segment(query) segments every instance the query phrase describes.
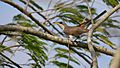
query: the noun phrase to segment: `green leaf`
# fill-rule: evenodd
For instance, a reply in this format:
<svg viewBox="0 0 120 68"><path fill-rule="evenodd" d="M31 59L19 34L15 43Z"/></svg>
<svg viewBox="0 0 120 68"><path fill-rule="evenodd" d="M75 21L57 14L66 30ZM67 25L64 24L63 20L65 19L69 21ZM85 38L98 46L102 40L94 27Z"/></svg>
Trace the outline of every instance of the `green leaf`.
<svg viewBox="0 0 120 68"><path fill-rule="evenodd" d="M105 31L107 30L103 27L99 27L94 31L96 32L100 32L105 34L106 35L110 35L108 31Z"/></svg>
<svg viewBox="0 0 120 68"><path fill-rule="evenodd" d="M69 13L70 14L71 13L79 17L83 17L76 8L69 7L63 8L60 10L58 11L62 13L60 14L66 13L64 14Z"/></svg>
<svg viewBox="0 0 120 68"><path fill-rule="evenodd" d="M64 20L64 21L71 22L75 24L81 24L79 23L83 21L83 18L77 16L72 14L62 14L64 15L60 15L60 18Z"/></svg>
<svg viewBox="0 0 120 68"><path fill-rule="evenodd" d="M48 60L48 56L46 55L45 50L43 45L47 45L47 44L41 41L36 37L28 34L23 34L21 39L20 42L21 45L25 45L23 47L29 51L31 53L27 53L30 54L31 57L37 64L40 63L44 66L45 66L45 61Z"/></svg>
<svg viewBox="0 0 120 68"><path fill-rule="evenodd" d="M79 5L75 6L79 9L79 12L82 12L88 14L89 12L88 7L85 5ZM94 8L89 8L91 9L91 13L94 14L96 14L96 9Z"/></svg>
<svg viewBox="0 0 120 68"><path fill-rule="evenodd" d="M27 53L32 59L33 60L37 63L34 63L34 67L37 68L37 67L41 68L41 65L40 65L36 56L29 53ZM44 64L43 62L42 64Z"/></svg>
<svg viewBox="0 0 120 68"><path fill-rule="evenodd" d="M59 53L68 53L68 50L67 50L63 48L55 48L55 50Z"/></svg>
<svg viewBox="0 0 120 68"><path fill-rule="evenodd" d="M53 7L57 10L58 10L64 7L65 5L65 3L63 2L58 4L57 4Z"/></svg>
<svg viewBox="0 0 120 68"><path fill-rule="evenodd" d="M56 65L60 68L66 68L67 64L62 62L56 61L51 61L52 63ZM68 67L69 68L73 68L70 64Z"/></svg>
<svg viewBox="0 0 120 68"><path fill-rule="evenodd" d="M64 58L68 59L69 56L62 54L57 54L54 56L60 58ZM79 65L81 64L78 62L76 62L78 61L73 58L71 56L69 61L71 61Z"/></svg>
<svg viewBox="0 0 120 68"><path fill-rule="evenodd" d="M96 31L103 33L104 33L105 29L105 28L100 27L95 30Z"/></svg>
<svg viewBox="0 0 120 68"><path fill-rule="evenodd" d="M116 28L120 29L120 26L119 25L115 25L111 23L106 24L108 25L108 27L112 28Z"/></svg>
<svg viewBox="0 0 120 68"><path fill-rule="evenodd" d="M114 20L109 18L106 22L102 24L102 26L112 28L116 28L120 29L120 26L116 24L119 24L120 22L118 20Z"/></svg>
<svg viewBox="0 0 120 68"><path fill-rule="evenodd" d="M114 7L119 4L118 0L103 0L103 2L104 2L108 5Z"/></svg>
<svg viewBox="0 0 120 68"><path fill-rule="evenodd" d="M36 24L34 24L30 21L32 20L27 19L26 17L21 14L19 14L13 17L13 23L14 21L17 25L18 24L22 26L29 27L36 27Z"/></svg>
<svg viewBox="0 0 120 68"><path fill-rule="evenodd" d="M98 39L111 47L115 46L115 44L110 41L109 38L103 35L99 34L94 34L94 36Z"/></svg>
<svg viewBox="0 0 120 68"><path fill-rule="evenodd" d="M120 29L119 23L120 23L118 20L115 20L110 18L108 19L107 19L105 23L102 24L102 26L109 28L115 28Z"/></svg>
<svg viewBox="0 0 120 68"><path fill-rule="evenodd" d="M65 7L67 8L63 8L58 11L60 12L59 16L62 20L68 22L76 24L80 24L83 20L84 18L85 17L81 15L79 11L75 8L69 7Z"/></svg>
<svg viewBox="0 0 120 68"><path fill-rule="evenodd" d="M96 44L100 44L98 41L94 40L91 41Z"/></svg>
<svg viewBox="0 0 120 68"><path fill-rule="evenodd" d="M111 18L108 18L107 21L108 23L112 23L117 22L115 23L120 23L120 22Z"/></svg>
<svg viewBox="0 0 120 68"><path fill-rule="evenodd" d="M3 45L2 46L0 42L0 52L9 51L7 52L13 53L13 51L8 47Z"/></svg>

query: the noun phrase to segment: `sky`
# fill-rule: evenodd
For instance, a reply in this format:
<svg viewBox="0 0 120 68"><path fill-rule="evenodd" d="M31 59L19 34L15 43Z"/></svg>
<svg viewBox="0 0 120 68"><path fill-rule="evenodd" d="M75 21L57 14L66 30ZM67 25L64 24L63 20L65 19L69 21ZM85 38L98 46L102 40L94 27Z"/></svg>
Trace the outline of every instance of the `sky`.
<svg viewBox="0 0 120 68"><path fill-rule="evenodd" d="M22 12L20 12L14 8L4 3L0 2L0 25L2 25L12 22L12 20L13 16L14 16L21 13ZM99 63L98 63L100 68L108 68L111 57L109 56L107 56L103 54L99 57L98 58ZM25 53L20 52L16 52L16 53L15 57L11 58L18 63L25 63L26 60L27 62L27 58L25 58L30 56L25 55ZM100 7L97 11L98 12L102 12L102 10L107 10L108 8L108 7L100 1L98 2L96 2L98 3L93 5L93 6L97 7L95 8ZM48 0L44 1L46 0L39 0L41 3L41 7L42 5L45 9L47 6L46 4L49 4L45 1L50 1ZM50 66L46 66L45 68L56 68L56 66L52 65L48 65ZM10 42L6 44L12 45L16 43ZM114 38L114 42L117 43L117 40L115 39ZM2 37L0 37L0 42L2 39ZM76 68L78 68L80 67L76 65ZM8 52L6 55L8 55L9 56ZM27 68L29 67L25 67L23 68ZM101 6L105 5L104 7ZM87 64L82 63L85 65ZM83 61L82 58L81 60ZM16 1L18 0L14 0Z"/></svg>

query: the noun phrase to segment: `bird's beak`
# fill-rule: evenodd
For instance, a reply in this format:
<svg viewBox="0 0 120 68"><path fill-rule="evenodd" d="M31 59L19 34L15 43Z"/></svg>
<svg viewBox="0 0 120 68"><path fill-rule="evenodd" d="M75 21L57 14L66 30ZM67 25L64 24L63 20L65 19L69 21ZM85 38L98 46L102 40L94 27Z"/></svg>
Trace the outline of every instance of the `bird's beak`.
<svg viewBox="0 0 120 68"><path fill-rule="evenodd" d="M53 22L53 24L59 24L59 22Z"/></svg>
<svg viewBox="0 0 120 68"><path fill-rule="evenodd" d="M60 28L64 29L65 28L63 24L60 24L63 22L53 22L53 23L58 25Z"/></svg>

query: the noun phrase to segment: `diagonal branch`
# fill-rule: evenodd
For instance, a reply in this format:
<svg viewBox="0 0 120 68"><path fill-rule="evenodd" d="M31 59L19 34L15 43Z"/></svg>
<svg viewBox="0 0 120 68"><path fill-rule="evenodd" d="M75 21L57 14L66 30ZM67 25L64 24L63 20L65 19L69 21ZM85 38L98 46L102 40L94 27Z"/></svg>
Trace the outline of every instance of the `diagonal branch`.
<svg viewBox="0 0 120 68"><path fill-rule="evenodd" d="M19 32L17 31L22 32L36 36L40 38L44 38L43 39L58 43L64 45L70 44L70 46L79 47L83 48L88 49L87 43L81 43L83 42L77 43L71 41L67 42L69 41L66 39L59 38L59 37L44 33L40 31L37 31L31 28L27 27L20 26L16 25L0 25L0 32L5 31L15 31ZM102 53L106 54L107 55L113 56L114 54L115 53L105 48L98 46L94 46L94 49L99 52Z"/></svg>
<svg viewBox="0 0 120 68"><path fill-rule="evenodd" d="M18 5L13 2L9 0L0 0L1 1L10 5L14 7L23 13L34 21L37 25L41 26L44 30L48 32L49 34L54 35L53 32L49 31L45 26L32 16L31 13L30 13Z"/></svg>
<svg viewBox="0 0 120 68"><path fill-rule="evenodd" d="M101 20L97 21L95 25L94 23L94 26L91 28L94 30L98 27L110 16L115 12L120 9L120 4L117 5L117 6L110 10L108 11L110 12L108 12L101 17Z"/></svg>
<svg viewBox="0 0 120 68"><path fill-rule="evenodd" d="M88 41L87 39L88 43L88 47L90 51L91 55L93 59L93 67L91 68L98 68L97 63L97 58L96 53L92 44L92 39L91 41L93 33L96 28L100 26L100 24L104 22L107 18L120 8L120 4L118 5L114 8L110 10L110 11L103 15L104 16L100 19L102 20L100 20L94 24L93 25L90 29L88 33Z"/></svg>
<svg viewBox="0 0 120 68"><path fill-rule="evenodd" d="M119 47L116 51L116 52L113 59L112 60L110 67L111 68L120 68L120 49Z"/></svg>

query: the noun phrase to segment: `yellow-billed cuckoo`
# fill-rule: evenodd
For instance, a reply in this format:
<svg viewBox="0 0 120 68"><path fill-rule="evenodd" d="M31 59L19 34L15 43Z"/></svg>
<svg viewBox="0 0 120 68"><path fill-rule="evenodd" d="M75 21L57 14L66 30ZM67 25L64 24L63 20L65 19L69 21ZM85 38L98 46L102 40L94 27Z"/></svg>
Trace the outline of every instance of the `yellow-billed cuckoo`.
<svg viewBox="0 0 120 68"><path fill-rule="evenodd" d="M86 24L88 24L88 26L91 22L91 20L85 19L87 20L83 23L76 26L68 26L66 25L62 22L53 22L63 29L64 33L69 36L70 35L74 36L78 36L82 34L83 33L85 33L89 31L89 30L85 28ZM106 13L106 10L104 11L98 15L98 16L93 19L95 21L96 20L104 14Z"/></svg>
<svg viewBox="0 0 120 68"><path fill-rule="evenodd" d="M65 34L69 36L70 35L74 36L78 36L83 33L85 33L89 31L88 29L84 28L84 25L72 26L68 26L66 25L62 22L53 22L56 24L61 28L62 28Z"/></svg>

